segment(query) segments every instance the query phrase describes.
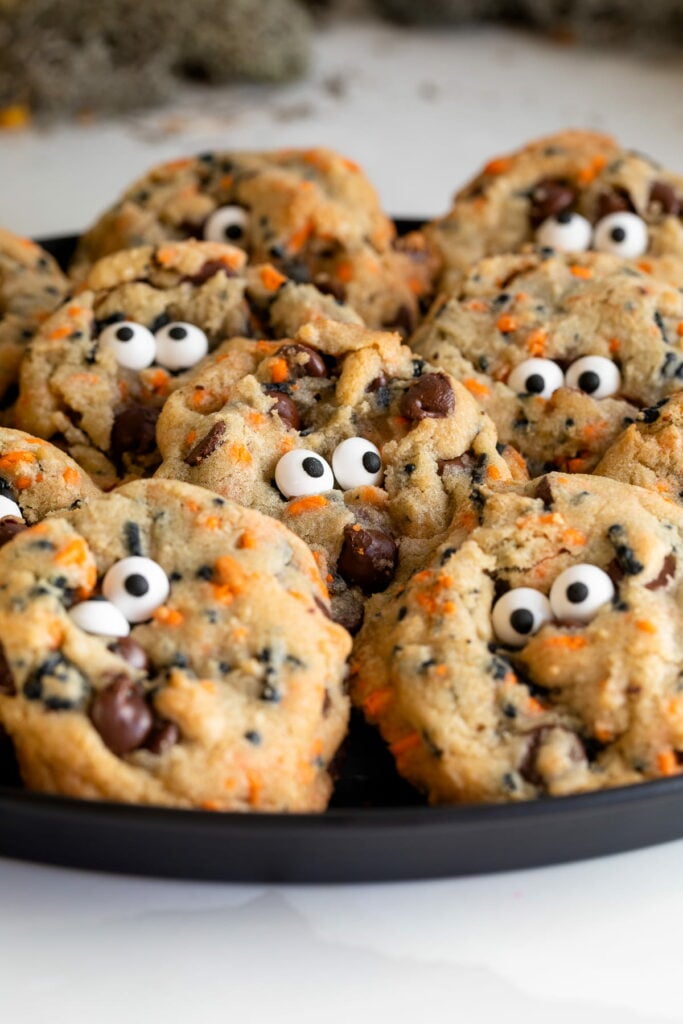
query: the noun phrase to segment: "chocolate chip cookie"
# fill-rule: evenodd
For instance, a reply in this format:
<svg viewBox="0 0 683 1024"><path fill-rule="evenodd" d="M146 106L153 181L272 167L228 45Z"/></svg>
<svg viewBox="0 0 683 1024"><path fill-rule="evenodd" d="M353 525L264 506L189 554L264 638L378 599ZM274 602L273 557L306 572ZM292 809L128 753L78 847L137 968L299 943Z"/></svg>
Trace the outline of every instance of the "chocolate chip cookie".
<svg viewBox="0 0 683 1024"><path fill-rule="evenodd" d="M533 141L516 152L490 160L480 173L457 194L450 212L426 227L426 237L442 261L442 284L447 287L457 284L471 263L486 256L515 251L530 241L570 254L592 249L632 259L637 265L678 286L683 285L683 179L642 154L623 149L613 138L595 132L567 131Z"/></svg>
<svg viewBox="0 0 683 1024"><path fill-rule="evenodd" d="M103 215L81 239L72 270L79 279L95 259L118 250L150 243L156 245L193 237L242 246L252 262L271 262L285 275L299 282L309 282L351 304L370 326L410 330L417 320L419 296L429 289L429 271L419 246L409 246L405 252L395 246L395 227L382 211L374 188L356 163L325 148L290 149L259 153L212 152L159 165L128 188L120 200Z"/></svg>
<svg viewBox="0 0 683 1024"><path fill-rule="evenodd" d="M683 505L683 391L641 412L637 419L620 434L601 459L594 473L653 490Z"/></svg>
<svg viewBox="0 0 683 1024"><path fill-rule="evenodd" d="M514 444L528 461L533 475L555 468L589 473L609 446L642 409L683 387L683 295L680 290L633 267L630 262L604 253L563 254L537 249L488 258L473 265L458 286L438 300L410 343L419 354L463 382L495 422L501 442Z"/></svg>
<svg viewBox="0 0 683 1024"><path fill-rule="evenodd" d="M201 489L170 481L136 481L59 518L52 518L19 534L0 550L0 722L12 739L24 782L31 789L75 797L226 811L322 811L332 788L327 768L345 732L349 707L343 684L349 636L330 620L327 593L312 556L303 543L280 524Z"/></svg>
<svg viewBox="0 0 683 1024"><path fill-rule="evenodd" d="M246 255L241 249L213 242L190 241L128 250L104 258L92 267L76 296L45 322L31 344L21 372L20 395L16 410L17 426L61 444L105 490L124 479L150 473L159 462L154 432L158 413L169 393L181 385L207 354L233 335L284 336L318 313L358 321L357 315L311 286L292 283L268 264L246 268Z"/></svg>
<svg viewBox="0 0 683 1024"><path fill-rule="evenodd" d="M352 696L371 722L378 724L402 775L428 793L432 803L511 801L611 787L679 773L683 762L683 602L683 509L653 493L610 480L581 475L552 474L526 485L493 493L479 488L473 508L427 566L407 583L373 599L366 611L366 623L357 640L352 668Z"/></svg>
<svg viewBox="0 0 683 1024"><path fill-rule="evenodd" d="M15 398L19 365L28 343L39 325L62 301L67 291L68 282L51 256L35 243L0 228L0 410L6 409Z"/></svg>
<svg viewBox="0 0 683 1024"><path fill-rule="evenodd" d="M509 480L512 472L498 450L494 425L465 388L412 353L397 336L326 320L304 326L293 340L277 342L238 341L169 398L158 422L158 444L164 460L157 475L193 482L282 520L311 546L331 589L335 618L354 629L362 615L363 596L384 589L395 575L401 546L407 550L410 541L430 541L448 526L459 504L467 498L472 481ZM520 473L518 455L510 464Z"/></svg>

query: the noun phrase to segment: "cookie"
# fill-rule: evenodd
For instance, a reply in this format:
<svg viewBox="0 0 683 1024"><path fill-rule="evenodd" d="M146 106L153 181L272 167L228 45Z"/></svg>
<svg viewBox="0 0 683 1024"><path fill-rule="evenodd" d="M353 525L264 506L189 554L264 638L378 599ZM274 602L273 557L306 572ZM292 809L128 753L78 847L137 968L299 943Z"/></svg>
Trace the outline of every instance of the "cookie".
<svg viewBox="0 0 683 1024"><path fill-rule="evenodd" d="M629 426L620 434L601 459L594 473L653 490L683 505L683 391L670 398L642 411L635 422Z"/></svg>
<svg viewBox="0 0 683 1024"><path fill-rule="evenodd" d="M52 518L18 535L0 550L0 721L12 739L24 782L31 789L75 797L226 811L321 811L332 789L327 768L346 730L348 703L343 686L349 636L329 619L327 594L312 556L303 543L278 523L197 488L171 481L136 481L58 518Z"/></svg>
<svg viewBox="0 0 683 1024"><path fill-rule="evenodd" d="M480 173L457 194L450 212L425 228L426 237L442 261L442 284L447 287L457 284L471 263L491 255L514 251L531 242L565 252L579 252L592 249L631 259L649 272L679 286L683 285L683 178L663 168L644 155L624 149L610 136L575 129L533 141L514 153L490 160Z"/></svg>
<svg viewBox="0 0 683 1024"><path fill-rule="evenodd" d="M63 452L47 442L16 430L0 427L0 547L30 524L35 524L48 515L77 507L83 501L98 496L100 491L74 461Z"/></svg>
<svg viewBox="0 0 683 1024"><path fill-rule="evenodd" d="M124 479L150 473L159 462L154 429L159 410L173 388L180 387L203 357L233 335L284 336L319 312L358 321L356 314L311 287L289 282L269 264L246 269L244 251L228 245L192 240L155 247L142 247L108 256L94 265L76 296L45 322L31 344L21 372L20 394L16 411L17 426L39 436L58 441L105 490Z"/></svg>
<svg viewBox="0 0 683 1024"><path fill-rule="evenodd" d="M33 242L0 228L0 410L6 409L15 398L19 366L28 342L40 324L62 301L69 285L54 259L44 250Z"/></svg>
<svg viewBox="0 0 683 1024"><path fill-rule="evenodd" d="M650 406L683 386L683 296L680 290L640 271L619 257L593 252L572 256L538 249L520 253L490 257L473 265L458 286L438 300L410 343L419 354L464 382L495 422L501 442L514 444L528 461L532 476L553 469L590 472L609 446L644 406Z"/></svg>
<svg viewBox="0 0 683 1024"><path fill-rule="evenodd" d="M326 320L304 326L293 340L274 343L239 340L168 399L158 423L158 444L164 460L157 475L196 483L283 521L311 546L331 589L335 618L354 629L360 620L364 595L386 588L395 573L402 541L430 541L448 527L459 504L467 498L472 480L506 481L512 474L500 452L492 422L463 386L414 355L395 335Z"/></svg>
<svg viewBox="0 0 683 1024"><path fill-rule="evenodd" d="M419 295L429 289L429 270L424 261L425 254L411 245L406 253L395 248L395 227L382 211L373 186L355 163L329 150L320 148L304 150L289 149L260 153L215 152L177 160L155 167L128 188L122 197L81 238L72 271L79 279L95 259L120 249L196 237L242 246L252 262L271 262L287 276L301 282L312 283L352 305L369 326L409 329L416 323Z"/></svg>
<svg viewBox="0 0 683 1024"><path fill-rule="evenodd" d="M366 623L357 640L352 667L352 698L380 728L402 775L426 792L433 803L513 801L599 789L677 774L683 761L683 604L683 510L649 491L594 476L552 474L528 484L496 493L478 490L474 514L460 524L429 565L404 585L374 599L366 611Z"/></svg>

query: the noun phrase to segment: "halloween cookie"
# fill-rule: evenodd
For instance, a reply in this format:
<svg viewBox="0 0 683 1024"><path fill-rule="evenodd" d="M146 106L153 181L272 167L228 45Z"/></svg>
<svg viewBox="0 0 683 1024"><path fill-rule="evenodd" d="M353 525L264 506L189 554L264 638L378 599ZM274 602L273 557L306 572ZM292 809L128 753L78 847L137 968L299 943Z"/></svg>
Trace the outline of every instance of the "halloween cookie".
<svg viewBox="0 0 683 1024"><path fill-rule="evenodd" d="M437 302L410 342L420 355L464 382L495 422L501 441L515 445L528 461L532 475L554 468L587 473L642 406L650 406L683 386L683 295L680 290L639 271L618 257L599 253L585 253L573 256L540 250L487 258L472 266L459 285Z"/></svg>
<svg viewBox="0 0 683 1024"><path fill-rule="evenodd" d="M475 514L464 520L428 566L404 585L374 599L366 611L366 623L357 640L352 673L352 697L371 721L378 724L395 757L399 771L437 803L522 800L548 794L558 795L631 783L679 773L683 759L683 597L683 510L655 494L607 479L553 474L512 490L476 493Z"/></svg>
<svg viewBox="0 0 683 1024"><path fill-rule="evenodd" d="M24 782L31 789L77 797L217 810L321 811L332 789L327 768L345 732L349 706L343 687L349 636L329 619L327 592L306 546L279 523L197 488L170 481L137 481L59 518L52 518L19 534L0 550L0 720L13 742Z"/></svg>
<svg viewBox="0 0 683 1024"><path fill-rule="evenodd" d="M430 541L447 527L460 503L467 498L472 482L510 479L508 465L497 449L494 426L466 389L442 371L435 370L401 344L398 336L329 321L304 326L293 340L276 343L233 341L230 352L216 359L168 399L158 424L158 443L164 460L157 475L190 481L282 520L312 547L331 589L335 617L352 629L359 622L364 595L386 588L396 572L400 541ZM521 460L513 454L512 466L522 472Z"/></svg>
<svg viewBox="0 0 683 1024"><path fill-rule="evenodd" d="M620 434L604 455L594 472L598 474L653 490L683 505L683 391L641 412L637 419Z"/></svg>
<svg viewBox="0 0 683 1024"><path fill-rule="evenodd" d="M262 153L213 152L160 165L129 187L121 198L82 236L72 272L79 279L95 259L120 249L196 237L241 246L248 253L250 262L271 262L287 276L301 282L310 282L351 304L370 326L409 329L416 323L418 296L429 289L429 273L424 252L412 244L406 252L396 248L394 224L383 214L374 188L355 163L329 150L320 148L304 150L289 149Z"/></svg>
<svg viewBox="0 0 683 1024"><path fill-rule="evenodd" d="M570 254L592 249L631 259L652 273L677 285L683 285L683 179L645 156L623 148L611 137L591 132L574 130L535 140L514 153L492 159L474 179L457 193L451 211L425 228L426 237L442 261L442 285L456 285L471 263L492 254L511 252L530 242Z"/></svg>
<svg viewBox="0 0 683 1024"><path fill-rule="evenodd" d="M157 413L171 391L182 383L207 354L232 335L285 336L318 312L358 321L357 315L308 285L295 285L268 264L245 269L245 252L230 245L193 241L127 250L105 258L93 266L77 295L44 323L31 345L21 371L21 388L15 416L20 427L48 439L55 439L106 489L120 480L148 473L159 463L154 436Z"/></svg>
<svg viewBox="0 0 683 1024"><path fill-rule="evenodd" d="M27 345L39 325L62 301L67 291L68 282L51 256L32 241L12 234L0 228L0 410L7 408L15 398L19 366Z"/></svg>

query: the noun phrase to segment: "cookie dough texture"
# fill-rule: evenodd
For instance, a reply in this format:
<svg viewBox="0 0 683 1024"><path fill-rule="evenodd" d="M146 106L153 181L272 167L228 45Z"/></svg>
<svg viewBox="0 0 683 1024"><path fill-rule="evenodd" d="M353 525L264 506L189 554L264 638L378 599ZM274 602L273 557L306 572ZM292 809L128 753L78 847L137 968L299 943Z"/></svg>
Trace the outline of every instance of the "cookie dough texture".
<svg viewBox="0 0 683 1024"><path fill-rule="evenodd" d="M0 228L0 411L14 399L20 363L28 342L40 324L62 301L67 291L68 282L51 256L35 243Z"/></svg>
<svg viewBox="0 0 683 1024"><path fill-rule="evenodd" d="M457 286L438 300L410 342L416 352L463 382L493 419L502 442L515 445L528 461L532 475L551 469L588 472L643 406L651 406L683 385L683 339L678 329L683 320L683 296L679 289L632 267L629 262L608 254L590 252L571 256L536 249L520 253L490 257L473 265ZM506 383L514 368L531 357L554 361L564 372L581 357L598 355L616 364L622 377L618 393L601 399L563 385L547 399L535 394L519 394Z"/></svg>
<svg viewBox="0 0 683 1024"><path fill-rule="evenodd" d="M394 226L381 209L373 186L356 163L330 150L319 148L303 150L289 149L267 152L212 152L156 166L128 188L121 198L81 237L72 272L79 279L94 260L119 249L203 236L212 214L224 207L236 207L247 216L241 225L228 227L228 239L246 249L251 262L272 262L283 273L301 282L310 282L353 305L369 326L411 328L417 320L419 295L428 290L430 270L416 241L406 252L396 249Z"/></svg>
<svg viewBox="0 0 683 1024"><path fill-rule="evenodd" d="M636 262L652 273L677 285L683 285L683 179L644 155L622 148L617 141L606 135L578 130L569 130L531 142L519 150L490 160L478 175L457 193L450 212L426 226L425 235L442 262L441 284L447 288L458 283L470 264L487 256L514 251L534 240L536 228L544 219L562 210L578 212L594 224L611 212L630 211L645 219L648 235L648 251Z"/></svg>
<svg viewBox="0 0 683 1024"><path fill-rule="evenodd" d="M236 78L284 80L300 75L307 67L309 52L309 21L301 5L291 0L176 0L172 5L163 0L111 0L94 6L89 0L4 0L0 5L0 104L24 103L43 113L60 116L91 111L117 112L151 105L170 98L184 79L218 84Z"/></svg>
<svg viewBox="0 0 683 1024"><path fill-rule="evenodd" d="M683 393L679 393L653 407L643 410L635 422L626 428L609 448L595 469L596 474L608 477L655 491L683 505Z"/></svg>
<svg viewBox="0 0 683 1024"><path fill-rule="evenodd" d="M373 599L357 642L352 667L352 696L371 722L378 724L402 775L427 792L432 803L512 801L612 787L678 773L683 749L683 705L680 683L683 666L683 512L676 505L644 490L597 477L552 475L503 493L480 493L469 527L465 520L438 552L431 564L404 585ZM517 651L498 643L490 622L493 603L508 588L528 587L547 595L559 572L580 563L596 566L610 575L616 588L615 600L601 606L590 622L575 625L552 618Z"/></svg>
<svg viewBox="0 0 683 1024"><path fill-rule="evenodd" d="M216 359L168 399L158 423L158 444L164 460L157 475L196 483L283 521L311 546L330 585L336 617L350 626L358 621L363 595L385 587L393 574L397 544L422 541L430 542L447 528L460 504L467 499L472 481L507 481L512 473L498 450L494 425L463 386L418 358L394 335L327 320L303 326L293 341L273 343L234 341L228 354ZM376 485L360 485L343 490L338 484L317 494L286 500L273 481L279 458L297 448L309 449L331 464L337 445L354 436L372 442L380 451L383 475ZM360 544L354 534L377 543Z"/></svg>
<svg viewBox="0 0 683 1024"><path fill-rule="evenodd" d="M76 797L224 811L322 811L332 790L327 768L346 730L348 701L342 690L349 636L328 619L326 592L313 559L301 541L276 522L197 488L168 481L137 481L60 518L51 519L19 535L0 552L0 633L3 651L0 675L0 720L13 741L24 782L31 789ZM115 562L137 554L157 561L170 579L170 596L147 623L134 626L125 646L82 631L69 615L69 607L98 593L102 576Z"/></svg>
<svg viewBox="0 0 683 1024"><path fill-rule="evenodd" d="M298 328L301 323L320 314L358 321L356 314L308 285L296 285L268 265L246 268L244 251L228 245L191 241L138 248L109 255L94 265L73 299L65 304L44 324L32 342L21 370L20 395L16 410L17 426L48 439L56 439L105 490L120 480L150 473L159 462L153 433L157 414L170 392L183 384L193 370L172 373L155 363L140 372L119 366L112 350L98 343L104 328L119 321L132 321L154 332L173 322L188 322L206 333L211 351L234 335L283 336Z"/></svg>

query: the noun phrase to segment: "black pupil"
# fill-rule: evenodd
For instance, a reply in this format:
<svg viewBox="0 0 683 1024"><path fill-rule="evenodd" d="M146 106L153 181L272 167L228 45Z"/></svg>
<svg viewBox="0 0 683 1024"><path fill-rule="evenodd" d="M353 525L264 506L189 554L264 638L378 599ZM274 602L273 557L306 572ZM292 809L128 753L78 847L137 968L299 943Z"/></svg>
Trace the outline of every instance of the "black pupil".
<svg viewBox="0 0 683 1024"><path fill-rule="evenodd" d="M578 604L585 601L589 594L589 588L585 583L579 582L574 582L567 587L566 594L568 600L573 604Z"/></svg>
<svg viewBox="0 0 683 1024"><path fill-rule="evenodd" d="M224 230L224 235L226 239L235 240L242 238L244 231L242 226L237 223L227 224Z"/></svg>
<svg viewBox="0 0 683 1024"><path fill-rule="evenodd" d="M612 240L617 243L623 242L626 238L626 231L623 227L615 226L610 232Z"/></svg>
<svg viewBox="0 0 683 1024"><path fill-rule="evenodd" d="M303 469L311 478L318 478L323 476L324 470L323 464L319 459L312 457L306 457L301 464Z"/></svg>
<svg viewBox="0 0 683 1024"><path fill-rule="evenodd" d="M149 583L147 579L140 574L132 574L126 578L124 585L127 592L134 597L143 597L149 590Z"/></svg>
<svg viewBox="0 0 683 1024"><path fill-rule="evenodd" d="M116 336L118 341L126 342L130 341L134 336L134 330L129 326L121 326L116 332Z"/></svg>
<svg viewBox="0 0 683 1024"><path fill-rule="evenodd" d="M375 473L379 471L381 466L381 460L377 453L369 451L363 455L362 460L363 466L368 473Z"/></svg>
<svg viewBox="0 0 683 1024"><path fill-rule="evenodd" d="M544 390L545 384L543 376L537 373L533 373L527 378L525 383L527 392L531 394L540 394Z"/></svg>
<svg viewBox="0 0 683 1024"><path fill-rule="evenodd" d="M530 633L534 625L534 615L530 610L523 608L512 611L510 618L510 623L514 630L519 633L525 635Z"/></svg>
<svg viewBox="0 0 683 1024"><path fill-rule="evenodd" d="M184 340L187 336L187 330L183 327L179 326L175 326L170 328L168 332L169 336L173 340L177 341Z"/></svg>
<svg viewBox="0 0 683 1024"><path fill-rule="evenodd" d="M570 223L573 217L573 212L566 210L562 211L556 215L556 221L561 224L565 224Z"/></svg>
<svg viewBox="0 0 683 1024"><path fill-rule="evenodd" d="M582 391L588 394L592 394L597 391L600 385L600 377L595 371L585 371L580 374L578 381L579 386Z"/></svg>

